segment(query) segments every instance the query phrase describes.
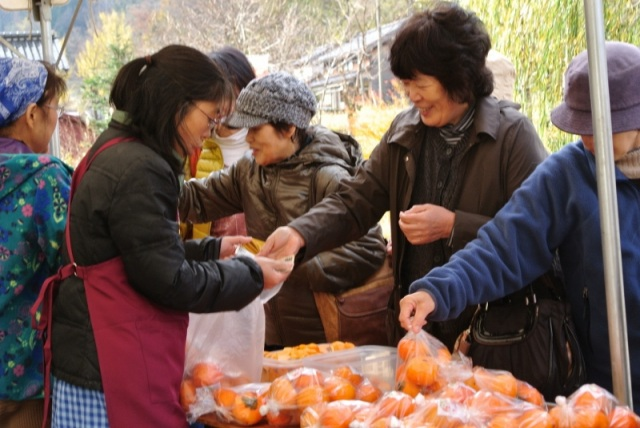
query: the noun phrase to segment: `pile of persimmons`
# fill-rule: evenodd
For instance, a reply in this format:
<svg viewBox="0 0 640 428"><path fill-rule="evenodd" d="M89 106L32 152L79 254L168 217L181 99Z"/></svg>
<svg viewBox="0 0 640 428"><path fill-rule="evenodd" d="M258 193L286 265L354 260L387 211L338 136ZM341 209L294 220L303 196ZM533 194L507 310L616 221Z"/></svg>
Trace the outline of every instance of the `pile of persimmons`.
<svg viewBox="0 0 640 428"><path fill-rule="evenodd" d="M181 396L185 410L189 410L189 399L193 402L205 395L210 398L209 413L199 420L214 425L210 417L227 424L242 426L265 424L272 426L299 426L303 428L386 428L608 428L640 428L640 418L627 407L620 405L612 394L593 384L584 385L568 397L559 396L553 404L546 403L541 393L530 385L517 379L510 372L473 367L469 359L460 355L451 355L443 344L423 331L417 334L408 333L400 342L397 349L395 389L390 391L370 381L367 377L348 366L339 366L328 372L305 367L296 369L276 378L272 382L230 386L223 385L219 382L206 388L197 389L192 398L184 392ZM192 373L191 382L195 384L205 384L195 380Z"/></svg>

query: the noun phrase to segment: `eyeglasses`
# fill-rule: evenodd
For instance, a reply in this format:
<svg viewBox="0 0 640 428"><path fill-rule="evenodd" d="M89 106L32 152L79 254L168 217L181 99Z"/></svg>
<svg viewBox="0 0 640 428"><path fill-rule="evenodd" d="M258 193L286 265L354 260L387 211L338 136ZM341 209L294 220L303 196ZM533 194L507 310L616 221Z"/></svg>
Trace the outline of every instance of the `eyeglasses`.
<svg viewBox="0 0 640 428"><path fill-rule="evenodd" d="M63 115L65 110L64 107L65 106L56 106L44 105L41 107L45 107L51 109L56 110L57 116L59 118Z"/></svg>
<svg viewBox="0 0 640 428"><path fill-rule="evenodd" d="M209 122L209 128L212 130L218 125L224 121L225 117L221 117L213 118L211 117L203 110L196 104L192 102L191 104L198 110L206 116Z"/></svg>

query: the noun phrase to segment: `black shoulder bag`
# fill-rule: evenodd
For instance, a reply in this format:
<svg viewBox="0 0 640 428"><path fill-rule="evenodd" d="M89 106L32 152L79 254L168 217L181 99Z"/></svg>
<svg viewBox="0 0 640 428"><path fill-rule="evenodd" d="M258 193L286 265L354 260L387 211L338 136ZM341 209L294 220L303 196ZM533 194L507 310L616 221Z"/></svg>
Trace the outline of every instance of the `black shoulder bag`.
<svg viewBox="0 0 640 428"><path fill-rule="evenodd" d="M546 400L552 402L558 394L567 396L586 381L585 363L577 339L569 304L566 300L563 281L558 268L554 268L521 290L501 299L479 305L468 330L464 332L460 342L460 350L471 358L474 365L478 365L486 368L510 371L517 378L527 382L538 389L544 395Z"/></svg>

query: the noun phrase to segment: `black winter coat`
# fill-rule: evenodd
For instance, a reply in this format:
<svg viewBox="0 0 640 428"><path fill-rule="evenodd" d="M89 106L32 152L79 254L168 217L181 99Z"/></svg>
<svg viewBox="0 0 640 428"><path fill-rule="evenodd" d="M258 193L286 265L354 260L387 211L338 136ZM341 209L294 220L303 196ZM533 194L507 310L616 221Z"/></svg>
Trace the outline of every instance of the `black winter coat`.
<svg viewBox="0 0 640 428"><path fill-rule="evenodd" d="M168 163L151 148L138 141L128 141L116 145L98 155L77 188L70 208L71 218L69 223L73 253L77 264L83 266L93 265L120 256L123 261L130 285L138 292L157 305L179 311L205 313L240 309L257 297L263 288L262 273L256 262L249 258L238 258L222 261L217 260L220 242L214 238L184 243L179 234L177 215L180 180L172 171ZM61 379L84 388L102 389L96 348L88 311L84 287L80 279L72 277L62 283L54 301L52 335L53 375ZM126 128L112 120L108 128L90 149L90 153L112 138L126 136ZM66 246L62 252L68 258Z"/></svg>

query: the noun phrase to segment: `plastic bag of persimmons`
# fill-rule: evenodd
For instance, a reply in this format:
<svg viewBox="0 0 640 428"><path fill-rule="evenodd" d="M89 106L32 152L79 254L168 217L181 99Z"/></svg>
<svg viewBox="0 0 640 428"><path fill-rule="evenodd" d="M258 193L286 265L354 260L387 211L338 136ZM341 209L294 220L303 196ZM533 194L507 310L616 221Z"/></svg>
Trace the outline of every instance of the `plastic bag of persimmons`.
<svg viewBox="0 0 640 428"><path fill-rule="evenodd" d="M330 402L351 401L367 405L378 400L384 394L375 384L356 370L348 366L341 366L329 371L325 371L304 367L296 369L278 377L269 383L254 383L243 385L218 387L211 390L208 413L199 416L198 421L215 427L226 424L233 426L247 426L267 424L271 426L301 426L300 416L302 412ZM330 423L325 426L335 426Z"/></svg>
<svg viewBox="0 0 640 428"><path fill-rule="evenodd" d="M568 397L558 397L555 404L546 403L541 393L530 385L517 379L509 372L472 366L469 359L459 354L451 355L441 342L424 332L416 334L408 333L398 345L396 384L396 391L387 392L369 407L359 406L350 412L343 409L342 415L351 414L352 418L346 426L350 428L371 427L375 428L390 427L414 428L427 426L440 427L495 428L500 427L541 428L640 427L640 419L628 407L618 405L615 398L605 390L595 385L585 385ZM316 414L315 420L331 416L330 410L321 409ZM304 412L300 420L313 422L309 409ZM309 423L306 427L326 426Z"/></svg>
<svg viewBox="0 0 640 428"><path fill-rule="evenodd" d="M377 401L384 394L373 382L349 366L341 366L327 372L305 367L296 369L275 379L271 384L265 398L263 410L269 426L302 426L301 418L302 412L307 409L316 410L327 403L351 401L368 405ZM325 426L334 426L328 422Z"/></svg>
<svg viewBox="0 0 640 428"><path fill-rule="evenodd" d="M206 314L190 314L187 333L185 367L180 392L180 400L189 422L195 422L198 416L214 411L213 392L222 387L237 386L260 381L262 367L265 320L263 305L261 299L257 298L241 310Z"/></svg>
<svg viewBox="0 0 640 428"><path fill-rule="evenodd" d="M254 395L242 395L239 388L225 400L232 409L225 413L232 416L227 420L236 425L267 424L271 426L299 426L303 428L328 428L332 427L367 428L401 427L405 428L430 427L496 428L501 427L535 428L640 427L640 419L627 407L618 405L616 400L610 393L594 385L585 385L568 397L558 397L555 404L546 403L535 388L514 378L509 372L473 367L467 357L449 354L444 346L425 332L416 335L409 333L398 345L396 390L385 392L378 390L363 376L347 366L326 372L308 368L297 369L275 379L270 384L262 384ZM239 403L236 415L251 414L253 419L234 416L232 403ZM429 362L428 366L420 366L411 360L418 357ZM216 400L220 406L225 399L220 395ZM407 382L414 384L411 388L406 387Z"/></svg>

